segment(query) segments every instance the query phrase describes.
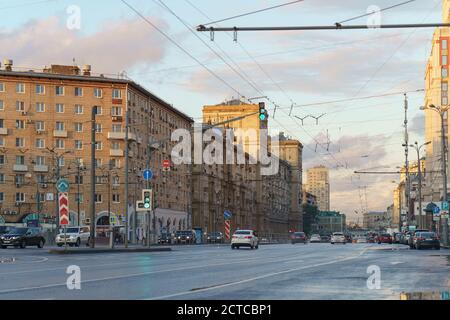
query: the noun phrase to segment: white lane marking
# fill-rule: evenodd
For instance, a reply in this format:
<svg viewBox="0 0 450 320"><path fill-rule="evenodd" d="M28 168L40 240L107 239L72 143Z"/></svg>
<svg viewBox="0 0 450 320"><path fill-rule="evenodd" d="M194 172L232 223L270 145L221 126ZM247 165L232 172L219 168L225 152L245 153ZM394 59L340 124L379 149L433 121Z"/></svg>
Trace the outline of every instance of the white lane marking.
<svg viewBox="0 0 450 320"><path fill-rule="evenodd" d="M173 294L156 297L145 299L146 300L158 300L177 297L180 296L194 294L202 292L224 288L226 287L238 285L263 279L271 277L289 273L306 269L318 267L337 263L350 260L354 260L364 254L368 250L365 249L355 256L351 256L346 258L333 260L328 262L319 263L311 265L286 270L278 272L275 272L251 278L241 280L225 284L197 290L193 291L186 291Z"/></svg>
<svg viewBox="0 0 450 320"><path fill-rule="evenodd" d="M404 262L397 261L389 263L392 265L396 265L406 263Z"/></svg>

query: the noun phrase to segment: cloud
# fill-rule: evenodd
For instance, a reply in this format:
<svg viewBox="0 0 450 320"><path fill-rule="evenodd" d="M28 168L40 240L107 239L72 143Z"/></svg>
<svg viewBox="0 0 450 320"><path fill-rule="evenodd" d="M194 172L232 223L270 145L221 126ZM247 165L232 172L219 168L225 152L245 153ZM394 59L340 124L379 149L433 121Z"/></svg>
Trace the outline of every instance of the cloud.
<svg viewBox="0 0 450 320"><path fill-rule="evenodd" d="M138 19L105 24L100 31L89 35L84 35L66 28L65 23L57 17L49 17L49 18L37 21L33 20L19 28L0 32L0 43L2 43L2 52L3 58L12 58L17 66L30 67L40 67L44 64L71 64L74 57L78 64L92 64L94 73L110 73L114 74L141 65L145 65L161 61L165 55L166 43L156 32L146 26L142 20ZM158 25L168 27L161 19L152 17L151 20Z"/></svg>

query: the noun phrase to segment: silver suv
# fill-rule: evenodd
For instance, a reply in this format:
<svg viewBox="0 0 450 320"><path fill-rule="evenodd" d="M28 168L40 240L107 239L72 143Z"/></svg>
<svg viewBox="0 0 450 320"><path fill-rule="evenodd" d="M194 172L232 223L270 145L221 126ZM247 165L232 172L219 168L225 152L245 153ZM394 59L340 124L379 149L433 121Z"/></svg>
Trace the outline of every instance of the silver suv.
<svg viewBox="0 0 450 320"><path fill-rule="evenodd" d="M64 233L64 229L61 229L59 234L57 235L55 240L58 247L63 247L66 243L70 246L74 246L78 247L83 244L89 245L90 235L90 231L89 227L81 227L75 226L77 227L68 227Z"/></svg>

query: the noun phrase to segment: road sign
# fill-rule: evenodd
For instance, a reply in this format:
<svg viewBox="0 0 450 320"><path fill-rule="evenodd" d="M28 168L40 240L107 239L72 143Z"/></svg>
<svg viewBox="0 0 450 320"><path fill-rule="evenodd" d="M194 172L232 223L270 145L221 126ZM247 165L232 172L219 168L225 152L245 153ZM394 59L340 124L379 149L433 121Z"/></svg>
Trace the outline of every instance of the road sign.
<svg viewBox="0 0 450 320"><path fill-rule="evenodd" d="M438 206L435 206L433 210L433 214L436 216L438 216L441 210L440 209Z"/></svg>
<svg viewBox="0 0 450 320"><path fill-rule="evenodd" d="M146 169L145 171L144 169L143 176L144 180L146 180L147 181L152 179L153 175L152 170L150 169Z"/></svg>
<svg viewBox="0 0 450 320"><path fill-rule="evenodd" d="M230 240L231 225L231 221L230 220L226 220L225 223L225 236L227 240Z"/></svg>
<svg viewBox="0 0 450 320"><path fill-rule="evenodd" d="M167 159L163 161L163 167L166 167L164 168L169 167L170 167L170 160L167 160Z"/></svg>
<svg viewBox="0 0 450 320"><path fill-rule="evenodd" d="M232 217L232 213L228 211L225 211L224 214L224 219L226 220L230 220Z"/></svg>
<svg viewBox="0 0 450 320"><path fill-rule="evenodd" d="M115 226L117 224L117 220L116 216L112 215L110 217L110 225Z"/></svg>
<svg viewBox="0 0 450 320"><path fill-rule="evenodd" d="M58 191L61 193L66 193L69 189L69 182L65 179L59 179L56 186Z"/></svg>
<svg viewBox="0 0 450 320"><path fill-rule="evenodd" d="M446 214L442 214L441 217L443 219L448 219L449 217L448 211Z"/></svg>
<svg viewBox="0 0 450 320"><path fill-rule="evenodd" d="M444 211L448 211L449 209L449 203L445 201L446 202L442 202L442 210Z"/></svg>
<svg viewBox="0 0 450 320"><path fill-rule="evenodd" d="M68 193L60 193L59 196L59 224L63 226L65 226L69 225L69 206Z"/></svg>

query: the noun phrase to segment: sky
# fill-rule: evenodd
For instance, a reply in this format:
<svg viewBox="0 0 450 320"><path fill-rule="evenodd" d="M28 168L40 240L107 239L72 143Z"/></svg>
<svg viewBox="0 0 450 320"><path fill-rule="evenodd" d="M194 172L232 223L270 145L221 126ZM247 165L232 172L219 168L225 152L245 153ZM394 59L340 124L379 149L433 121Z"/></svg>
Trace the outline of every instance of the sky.
<svg viewBox="0 0 450 320"><path fill-rule="evenodd" d="M94 73L115 77L123 73L200 122L202 106L219 103L241 95L248 97L268 96L279 107L274 116L274 105L268 104L270 115L269 124L272 131L281 131L302 142L304 178L309 167L322 164L330 168L332 209L346 213L349 220L356 221L364 210L383 211L393 202L392 192L399 179L398 175L357 175L354 171L367 169L372 170L394 171L404 163L403 138L404 92L408 92L410 141L423 142L424 118L419 108L423 104L424 72L431 47L432 29L392 29L260 32L238 33L238 41L234 43L232 34L216 32L211 42L209 33L199 33L187 28L248 12L288 2L288 0L232 0L224 1L190 0L125 0L149 21L169 36L183 51L135 13L122 0L18 0L12 1L0 0L0 59L11 58L17 70L39 69L52 64L90 64ZM215 24L223 27L248 26L330 25L365 13L375 6L385 8L405 1L379 0L305 0L295 4ZM442 0L416 0L402 6L381 12L381 24L441 22ZM79 29L73 27L73 6L80 12ZM351 21L346 24L366 24L373 16ZM311 116L318 117L323 114L317 123ZM391 93L383 97L364 98Z"/></svg>

